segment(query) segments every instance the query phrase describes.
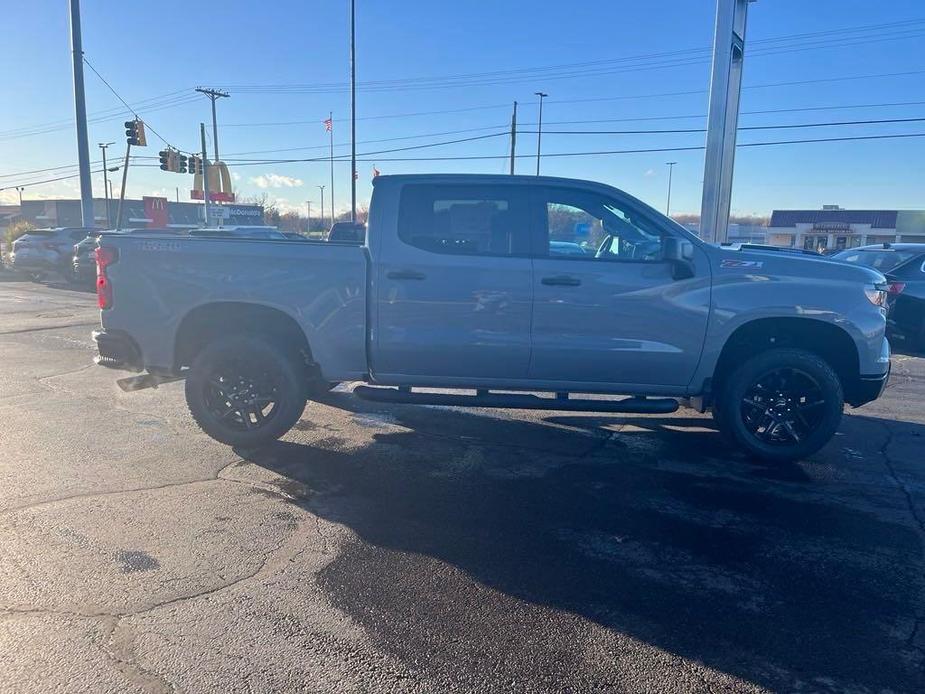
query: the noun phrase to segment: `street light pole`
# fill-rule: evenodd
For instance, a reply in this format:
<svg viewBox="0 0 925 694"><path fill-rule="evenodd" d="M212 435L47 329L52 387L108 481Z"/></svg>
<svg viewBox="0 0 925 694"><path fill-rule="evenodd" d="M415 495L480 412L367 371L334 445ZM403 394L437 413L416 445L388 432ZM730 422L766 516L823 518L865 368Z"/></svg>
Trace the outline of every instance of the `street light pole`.
<svg viewBox="0 0 925 694"><path fill-rule="evenodd" d="M537 158L536 175L539 176L540 174L541 146L542 126L543 102L544 98L548 96L548 94L541 92L534 92L539 98L539 112L538 119L537 142Z"/></svg>
<svg viewBox="0 0 925 694"><path fill-rule="evenodd" d="M308 222L307 227L310 232L311 216L311 202L310 200L306 200L307 210L307 216Z"/></svg>
<svg viewBox="0 0 925 694"><path fill-rule="evenodd" d="M666 162L666 164L669 168L668 183L667 197L666 208L666 216L670 216L671 189L672 183L672 178L673 166L677 164L676 160L670 162Z"/></svg>
<svg viewBox="0 0 925 694"><path fill-rule="evenodd" d="M20 216L22 213L22 209L21 211L22 203L22 194L24 190L24 186L17 186L16 189L18 193L19 197Z"/></svg>
<svg viewBox="0 0 925 694"><path fill-rule="evenodd" d="M72 60L78 157L82 223L85 228L95 226L92 193L84 83L80 12L79 0L69 0Z"/></svg>
<svg viewBox="0 0 925 694"><path fill-rule="evenodd" d="M322 226L324 225L324 193L325 185L319 185L318 187L320 191L321 205L321 211L320 215Z"/></svg>
<svg viewBox="0 0 925 694"><path fill-rule="evenodd" d="M106 221L107 227L111 227L111 218L109 189L107 163L106 162L106 150L108 146L114 144L114 142L110 142L106 143L97 143L102 152L102 157L104 181L104 192L106 211Z"/></svg>
<svg viewBox="0 0 925 694"><path fill-rule="evenodd" d="M355 14L356 4L355 0L351 0L350 17L350 42L351 100L351 221L355 224L357 219L356 188L357 173L356 168L356 72L355 49Z"/></svg>

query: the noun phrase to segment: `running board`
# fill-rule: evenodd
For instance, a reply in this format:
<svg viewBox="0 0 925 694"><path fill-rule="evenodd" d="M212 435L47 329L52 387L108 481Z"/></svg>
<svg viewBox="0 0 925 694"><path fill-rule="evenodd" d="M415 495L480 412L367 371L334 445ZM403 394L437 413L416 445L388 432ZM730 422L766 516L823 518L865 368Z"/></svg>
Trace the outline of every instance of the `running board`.
<svg viewBox="0 0 925 694"><path fill-rule="evenodd" d="M416 392L411 390L385 387L359 386L353 390L354 395L367 401L407 404L465 407L476 407L621 413L668 414L675 412L679 407L678 401L672 398L656 398L630 397L619 400L570 399L567 393L558 393L555 398L544 397L528 394L495 393L488 391L478 391L477 396L450 393Z"/></svg>
<svg viewBox="0 0 925 694"><path fill-rule="evenodd" d="M185 374L177 376L157 375L149 373L141 375L123 378L116 381L117 385L125 392L131 392L151 388L156 388L162 384L169 383L185 379Z"/></svg>

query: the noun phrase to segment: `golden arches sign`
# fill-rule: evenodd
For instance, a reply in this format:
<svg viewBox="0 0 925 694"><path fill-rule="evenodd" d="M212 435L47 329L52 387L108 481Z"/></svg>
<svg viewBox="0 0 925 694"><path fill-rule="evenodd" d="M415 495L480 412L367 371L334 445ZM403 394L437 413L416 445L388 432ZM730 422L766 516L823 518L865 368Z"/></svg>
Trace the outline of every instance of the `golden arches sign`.
<svg viewBox="0 0 925 694"><path fill-rule="evenodd" d="M206 167L208 178L209 200L220 202L234 202L235 198L233 190L231 175L226 164L222 162L206 163ZM203 180L203 174L197 173L194 177L194 185L191 191L191 199L200 200L204 199Z"/></svg>

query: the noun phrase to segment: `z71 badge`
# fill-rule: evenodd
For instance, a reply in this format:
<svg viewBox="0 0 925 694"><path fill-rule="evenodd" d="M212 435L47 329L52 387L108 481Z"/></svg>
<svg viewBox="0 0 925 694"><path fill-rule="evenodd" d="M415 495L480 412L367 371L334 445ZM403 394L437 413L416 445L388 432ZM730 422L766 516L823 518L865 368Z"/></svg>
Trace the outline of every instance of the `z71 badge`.
<svg viewBox="0 0 925 694"><path fill-rule="evenodd" d="M763 261L730 259L726 259L721 261L720 267L723 269L757 269L763 267Z"/></svg>

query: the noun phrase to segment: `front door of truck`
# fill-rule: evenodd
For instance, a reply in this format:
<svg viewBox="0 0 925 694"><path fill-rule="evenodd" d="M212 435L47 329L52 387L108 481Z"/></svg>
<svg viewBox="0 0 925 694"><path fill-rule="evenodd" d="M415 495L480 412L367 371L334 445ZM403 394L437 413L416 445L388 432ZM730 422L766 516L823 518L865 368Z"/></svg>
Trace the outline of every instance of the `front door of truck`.
<svg viewBox="0 0 925 694"><path fill-rule="evenodd" d="M630 198L592 190L549 187L534 192L533 213L537 253L534 265L534 300L530 377L538 380L589 383L685 386L690 382L700 358L709 314L710 276L706 259L698 249L692 266L694 277L675 280L672 263L662 259L666 237L682 233Z"/></svg>
<svg viewBox="0 0 925 694"><path fill-rule="evenodd" d="M527 376L530 353L530 327L532 304L532 261L529 255L528 195L522 186L412 184L401 187L396 230L383 230L381 253L376 276L377 311L370 364L376 378L422 382L432 377L443 383L483 379L521 379Z"/></svg>

